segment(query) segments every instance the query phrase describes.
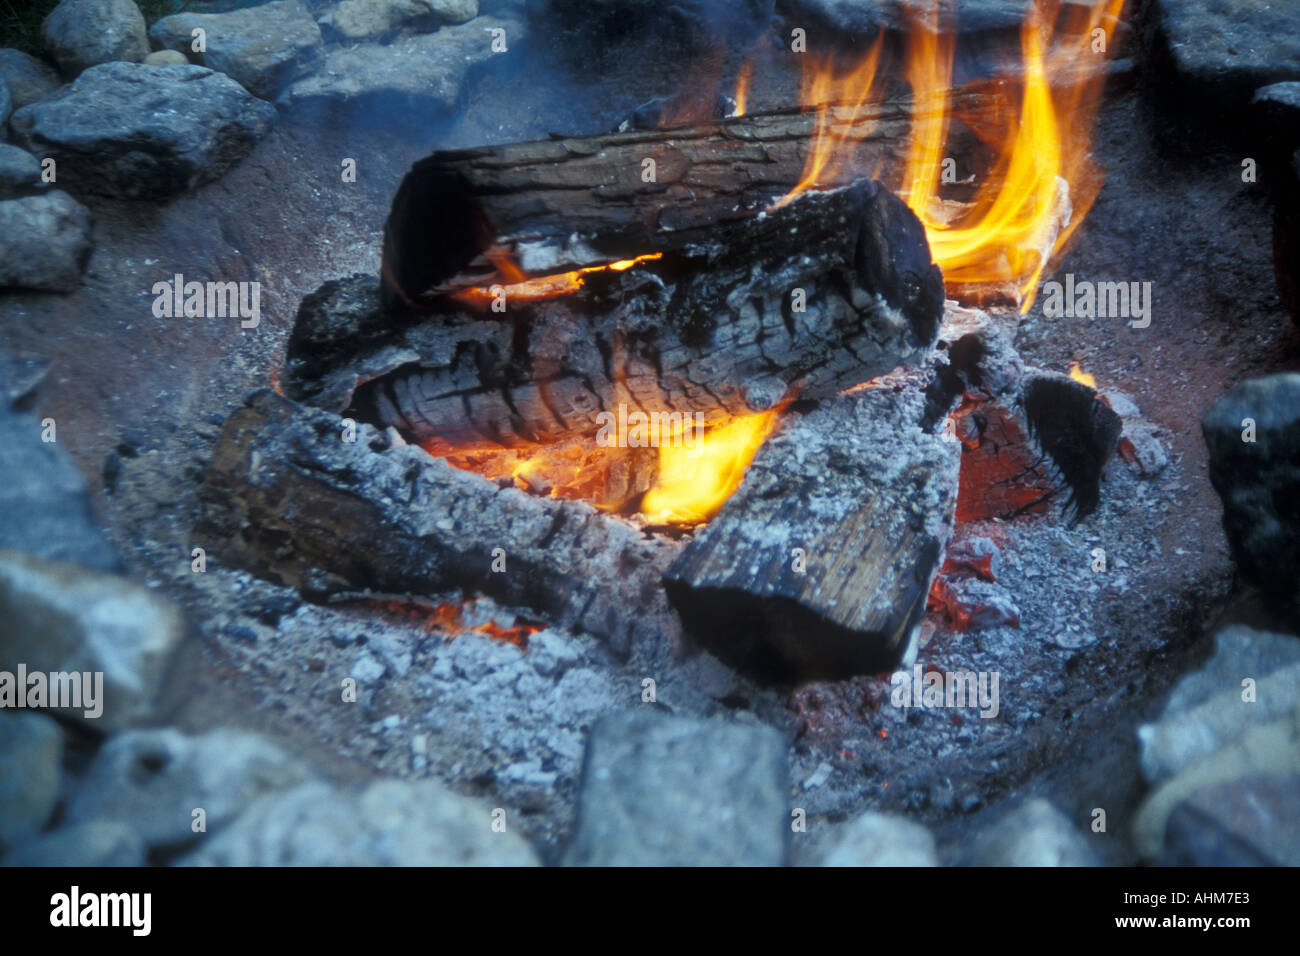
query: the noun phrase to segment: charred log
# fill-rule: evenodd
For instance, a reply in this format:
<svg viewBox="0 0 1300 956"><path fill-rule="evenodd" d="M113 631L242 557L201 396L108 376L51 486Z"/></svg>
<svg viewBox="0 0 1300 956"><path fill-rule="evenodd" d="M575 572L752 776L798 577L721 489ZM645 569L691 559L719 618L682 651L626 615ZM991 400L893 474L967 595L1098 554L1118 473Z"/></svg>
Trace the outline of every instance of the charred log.
<svg viewBox="0 0 1300 956"><path fill-rule="evenodd" d="M415 442L516 447L595 435L599 412L614 413L620 405L646 413L697 415L705 426L771 408L792 395L819 399L925 356L934 342L943 307L942 276L931 260L922 227L905 205L877 183L865 181L836 190L807 194L766 215L717 222L709 240L622 271L592 272L577 293L509 306L504 313L474 313L467 308L393 329L364 279L333 284L304 301L290 344L283 386L290 397L393 427Z"/></svg>
<svg viewBox="0 0 1300 956"><path fill-rule="evenodd" d="M818 118L817 112L782 111L668 129L645 130L435 153L415 165L399 187L385 231L383 258L384 305L415 304L431 290L439 292L455 281L497 281L486 255L493 248L513 250L525 274L548 274L711 242L719 225L754 217L800 182ZM901 171L913 118L912 104L906 98L894 98L859 110L830 106L825 116L836 135L855 145L845 177L820 184L828 187L857 178ZM971 128L1000 116L1001 98L993 93L955 93L950 143L954 152L970 160L987 152Z"/></svg>
<svg viewBox="0 0 1300 956"><path fill-rule="evenodd" d="M959 467L959 445L921 428L925 404L922 382L901 385L883 384L834 398L805 416L792 416L758 453L741 487L716 518L690 542L664 578L667 592L689 633L723 659L758 676L783 682L883 672L897 662L926 606L927 595L951 533Z"/></svg>
<svg viewBox="0 0 1300 956"><path fill-rule="evenodd" d="M337 417L262 390L226 421L201 491L204 513L196 535L212 553L321 600L346 591L437 596L455 590L483 593L504 604L531 609L554 623L605 637L616 650L625 651L639 638L671 641L677 624L665 601L659 579L679 547L672 541L644 536L628 523L607 520L589 505L533 497L454 468L414 447L389 443L383 435L361 425L355 442L343 441Z"/></svg>

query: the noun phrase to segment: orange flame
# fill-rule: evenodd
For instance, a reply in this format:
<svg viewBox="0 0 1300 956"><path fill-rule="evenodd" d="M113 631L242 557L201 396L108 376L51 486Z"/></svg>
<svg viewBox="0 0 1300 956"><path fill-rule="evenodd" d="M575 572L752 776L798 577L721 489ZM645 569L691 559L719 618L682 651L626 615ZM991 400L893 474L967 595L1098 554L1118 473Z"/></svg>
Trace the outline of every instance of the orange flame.
<svg viewBox="0 0 1300 956"><path fill-rule="evenodd" d="M853 158L853 146L861 139L863 131L842 120L850 121L869 104L877 73L883 37L882 33L858 65L843 75L837 77L832 60L813 61L811 69L805 70L802 83L801 100L805 107L812 105L817 107L817 119L800 181L771 208L779 209L801 194L817 186L842 181L854 172L848 167Z"/></svg>
<svg viewBox="0 0 1300 956"><path fill-rule="evenodd" d="M903 180L906 201L925 226L934 257L949 284L1011 284L1017 290L1021 313L1032 307L1038 281L1053 258L1061 254L1100 190L1100 176L1089 156L1089 137L1105 74L1100 68L1079 70L1079 63L1088 63L1098 29L1108 44L1125 0L1101 0L1059 31L1053 29L1060 8L1057 0L1043 0L1031 8L1021 29L1023 78L1019 110L1012 134L1004 139L992 171L983 178L971 204L952 221L945 215L939 194L948 127L953 48L950 31L941 35L934 10L913 20L906 72L918 110ZM1075 76L1054 96L1051 80L1068 81L1072 72Z"/></svg>
<svg viewBox="0 0 1300 956"><path fill-rule="evenodd" d="M752 78L753 66L753 60L744 64L738 74L734 99L736 104L733 116L744 116L747 109L749 93Z"/></svg>
<svg viewBox="0 0 1300 956"><path fill-rule="evenodd" d="M451 293L451 297L466 304L482 307L491 303L503 293L508 301L517 304L538 301L574 293L584 287L583 275L605 271L622 272L640 263L662 258L662 253L651 253L598 266L583 267L569 272L528 278L508 254L494 248L485 253L506 283L487 286L475 286Z"/></svg>

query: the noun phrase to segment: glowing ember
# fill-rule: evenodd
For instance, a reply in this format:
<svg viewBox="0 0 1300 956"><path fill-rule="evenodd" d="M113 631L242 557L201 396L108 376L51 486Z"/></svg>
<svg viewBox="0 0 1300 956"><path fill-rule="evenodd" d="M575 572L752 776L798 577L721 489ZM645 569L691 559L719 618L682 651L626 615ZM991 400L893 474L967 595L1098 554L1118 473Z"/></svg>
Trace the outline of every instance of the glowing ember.
<svg viewBox="0 0 1300 956"><path fill-rule="evenodd" d="M695 448L660 446L657 479L641 503L642 512L652 524L697 524L712 516L738 488L753 457L776 423L778 411L773 410L738 418L706 432Z"/></svg>
<svg viewBox="0 0 1300 956"><path fill-rule="evenodd" d="M734 99L736 104L733 116L744 116L747 108L749 90L752 78L753 62L749 61L743 66L738 75Z"/></svg>
<svg viewBox="0 0 1300 956"><path fill-rule="evenodd" d="M508 256L498 252L485 253L506 283L467 288L452 293L452 298L467 304L485 307L502 295L511 303L528 303L574 293L584 286L583 275L606 271L622 272L640 263L662 258L662 253L651 253L598 266L585 267L564 273L528 278Z"/></svg>

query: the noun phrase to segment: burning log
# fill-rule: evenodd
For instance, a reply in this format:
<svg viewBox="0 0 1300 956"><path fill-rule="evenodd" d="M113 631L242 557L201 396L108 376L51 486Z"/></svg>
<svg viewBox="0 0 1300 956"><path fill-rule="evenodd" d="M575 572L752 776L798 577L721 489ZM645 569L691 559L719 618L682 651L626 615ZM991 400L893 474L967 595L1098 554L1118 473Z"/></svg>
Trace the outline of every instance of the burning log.
<svg viewBox="0 0 1300 956"><path fill-rule="evenodd" d="M925 391L914 382L899 386L882 383L839 396L803 416L792 416L758 453L740 489L672 564L665 578L665 587L687 630L722 659L759 676L789 680L836 678L883 671L896 664L926 606L926 598L952 530L961 446L927 430Z"/></svg>
<svg viewBox="0 0 1300 956"><path fill-rule="evenodd" d="M383 258L383 298L389 308L463 285L485 285L508 277L493 272L492 251L514 250L524 274L551 274L715 242L717 230L728 223L751 219L803 181L808 152L822 122L843 150L819 185L830 186L903 168L913 122L942 105L916 109L905 96L856 107L829 106L824 112L780 111L663 130L643 130L435 153L415 165L398 190L385 231ZM1005 111L1002 98L989 90L952 95L950 148L966 162L989 153L971 129L994 123Z"/></svg>
<svg viewBox="0 0 1300 956"><path fill-rule="evenodd" d="M195 534L209 550L262 575L296 587L315 600L350 591L437 596L459 589L486 594L502 604L531 608L555 624L605 637L615 650L626 651L639 636L670 641L678 626L665 601L659 579L679 547L668 539L647 537L629 523L607 520L588 504L537 498L456 469L414 447L391 443L364 424L348 442L335 416L261 390L228 419L220 435L201 492L204 514Z"/></svg>
<svg viewBox="0 0 1300 956"><path fill-rule="evenodd" d="M708 426L774 408L793 395L820 399L906 363L917 363L930 351L942 313L942 277L931 261L921 225L901 201L872 181L805 195L769 214L715 221L706 239L629 269L593 271L576 292L511 306L501 315L480 316L467 307L394 328L364 282L334 283L304 301L289 349L283 385L289 396L330 409L396 428L408 439L425 445L518 447L595 436L601 412L618 416L620 407Z"/></svg>

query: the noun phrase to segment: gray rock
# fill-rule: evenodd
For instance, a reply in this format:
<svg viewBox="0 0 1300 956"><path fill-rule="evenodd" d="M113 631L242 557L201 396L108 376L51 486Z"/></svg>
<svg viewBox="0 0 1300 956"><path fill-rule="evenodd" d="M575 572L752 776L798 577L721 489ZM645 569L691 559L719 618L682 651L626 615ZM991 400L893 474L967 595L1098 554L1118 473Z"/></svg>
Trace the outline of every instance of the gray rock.
<svg viewBox="0 0 1300 956"><path fill-rule="evenodd" d="M41 30L43 44L67 77L74 77L89 67L113 61L141 61L149 51L144 17L134 0L63 0L44 20Z"/></svg>
<svg viewBox="0 0 1300 956"><path fill-rule="evenodd" d="M478 0L343 0L339 4L321 18L320 22L348 39L362 39L380 36L400 27L409 26L434 28L441 23L462 24L478 15Z"/></svg>
<svg viewBox="0 0 1300 956"><path fill-rule="evenodd" d="M925 827L898 816L869 812L846 824L840 831L837 842L824 859L823 865L837 867L882 866L897 867L921 867L938 865L933 838Z"/></svg>
<svg viewBox="0 0 1300 956"><path fill-rule="evenodd" d="M1201 421L1210 459L1210 479L1223 502L1225 530L1241 573L1262 589L1284 611L1300 622L1300 510L1295 506L1300 490L1300 373L1291 372L1248 380L1236 386L1212 406ZM1246 418L1255 423L1255 441L1243 441Z"/></svg>
<svg viewBox="0 0 1300 956"><path fill-rule="evenodd" d="M290 108L302 104L377 98L451 112L459 103L466 77L471 69L493 57L491 29L504 28L508 52L521 45L525 35L522 23L493 17L480 17L467 24L444 28L434 33L405 37L389 45L365 44L354 48L340 47L330 50L322 69L286 89L279 101Z"/></svg>
<svg viewBox="0 0 1300 956"><path fill-rule="evenodd" d="M1286 79L1300 79L1300 10L1293 4L1264 0L1152 0L1149 6L1148 44L1169 69L1180 95L1203 113L1226 107L1244 108L1256 88Z"/></svg>
<svg viewBox="0 0 1300 956"><path fill-rule="evenodd" d="M39 156L53 156L58 162L59 182L98 193L133 198L166 198L216 179L245 157L276 117L273 106L251 95L226 75L198 66L149 66L133 63L111 63L87 69L77 80L57 93L15 112L9 123L17 141Z"/></svg>
<svg viewBox="0 0 1300 956"><path fill-rule="evenodd" d="M266 739L256 734L222 728L197 736L187 736L174 729L129 731L107 740L68 801L66 819L71 823L106 820L134 826L148 846L175 848L190 844L202 835L193 831L195 809L203 809L208 834L231 822L259 798L310 780L311 775L306 766Z"/></svg>
<svg viewBox="0 0 1300 956"><path fill-rule="evenodd" d="M770 728L674 717L648 705L603 717L592 728L586 748L576 829L565 856L566 865L783 865L787 859L790 825L785 742Z"/></svg>
<svg viewBox="0 0 1300 956"><path fill-rule="evenodd" d="M166 49L152 52L144 58L143 63L146 65L159 66L188 65L190 61L185 54L174 50Z"/></svg>
<svg viewBox="0 0 1300 956"><path fill-rule="evenodd" d="M1264 632L1240 625L1232 625L1215 634L1213 654L1200 668L1183 676L1171 692L1160 717L1161 722L1193 709L1222 694L1232 692L1239 695L1245 678L1258 680L1286 667L1300 663L1300 639L1292 635Z"/></svg>
<svg viewBox="0 0 1300 956"><path fill-rule="evenodd" d="M1 75L0 78L0 135L3 135L3 129L6 122L13 109L13 101L7 84Z"/></svg>
<svg viewBox="0 0 1300 956"><path fill-rule="evenodd" d="M1085 837L1065 814L1043 799L1033 799L1003 818L979 836L972 850L970 863L979 866L1025 866L1042 867L1097 866L1101 863Z"/></svg>
<svg viewBox="0 0 1300 956"><path fill-rule="evenodd" d="M1155 724L1146 724L1138 728L1141 769L1148 782L1159 783L1185 770L1216 751L1233 745L1250 727L1270 723L1286 715L1300 696L1300 663L1256 679L1254 700L1243 700L1244 690L1240 685L1217 695L1196 707L1168 715Z"/></svg>
<svg viewBox="0 0 1300 956"><path fill-rule="evenodd" d="M0 865L18 867L118 867L141 866L146 862L146 846L140 836L131 826L116 822L96 821L60 828L27 841L17 846L0 861Z"/></svg>
<svg viewBox="0 0 1300 956"><path fill-rule="evenodd" d="M28 673L72 672L102 674L102 687L93 679L99 697L90 708L84 698L80 705L57 709L59 713L104 733L154 716L169 664L183 633L181 618L170 602L123 578L10 550L0 550L0 669L16 673L19 664L24 664Z"/></svg>
<svg viewBox="0 0 1300 956"><path fill-rule="evenodd" d="M63 84L57 71L45 62L21 50L3 47L0 51L0 76L8 86L15 110L28 105L56 90Z"/></svg>
<svg viewBox="0 0 1300 956"><path fill-rule="evenodd" d="M300 0L277 0L227 13L204 14L183 12L157 20L148 33L155 47L194 55L202 65L226 74L257 96L270 99L287 84L308 72L320 61L322 54L322 37L318 26ZM205 30L205 50L193 50L195 29Z"/></svg>
<svg viewBox="0 0 1300 956"><path fill-rule="evenodd" d="M538 866L533 849L506 824L505 832L494 832L491 808L455 794L433 781L382 780L371 785L358 794L337 790L324 783L310 783L258 801L233 824L181 860L180 865L240 866Z"/></svg>
<svg viewBox="0 0 1300 956"><path fill-rule="evenodd" d="M56 190L40 195L0 201L0 287L23 288L44 291L69 292L77 287L92 249L90 212L65 192Z"/></svg>
<svg viewBox="0 0 1300 956"><path fill-rule="evenodd" d="M1226 866L1261 865L1300 866L1300 774L1257 774L1227 783L1209 786L1196 792L1173 809L1167 823L1161 863L1167 866Z"/></svg>
<svg viewBox="0 0 1300 956"><path fill-rule="evenodd" d="M59 442L43 442L41 422L29 415L10 411L5 403L0 403L0 445L6 452L0 459L0 548L14 548L49 559L73 562L107 572L119 568L119 559L93 520L84 478ZM23 391L31 375L39 375L39 364L25 371L18 359L0 363L0 373L5 391L14 397Z"/></svg>
<svg viewBox="0 0 1300 956"><path fill-rule="evenodd" d="M40 160L20 148L8 144L0 143L0 199L12 199L37 192L49 185L42 181Z"/></svg>
<svg viewBox="0 0 1300 956"><path fill-rule="evenodd" d="M55 721L39 713L0 711L0 848L9 847L41 829L48 820L58 800L60 788L60 770L63 748L63 734Z"/></svg>
<svg viewBox="0 0 1300 956"><path fill-rule="evenodd" d="M1132 829L1136 849L1145 860L1155 861L1160 859L1170 816L1177 806L1207 787L1230 784L1260 774L1300 774L1300 706L1295 706L1287 716L1268 724L1248 727L1230 746L1215 751L1159 785L1148 795L1136 814Z"/></svg>

